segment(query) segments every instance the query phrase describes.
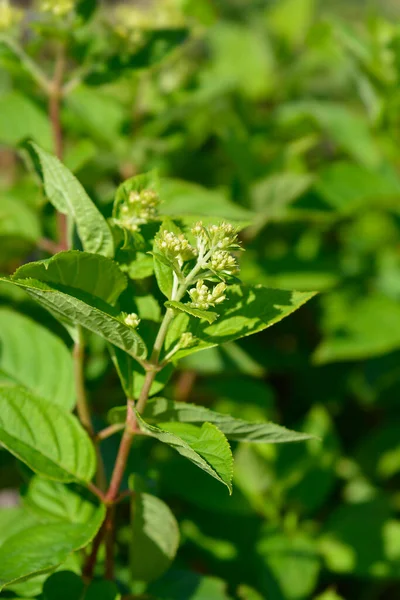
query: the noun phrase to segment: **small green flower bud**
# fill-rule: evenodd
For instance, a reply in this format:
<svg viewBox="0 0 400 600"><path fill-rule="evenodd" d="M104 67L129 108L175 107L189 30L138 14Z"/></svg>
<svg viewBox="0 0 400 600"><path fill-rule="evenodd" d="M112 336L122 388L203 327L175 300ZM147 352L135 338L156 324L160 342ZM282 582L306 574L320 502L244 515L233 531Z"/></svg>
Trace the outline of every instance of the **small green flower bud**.
<svg viewBox="0 0 400 600"><path fill-rule="evenodd" d="M134 191L130 192L127 202L121 205L119 209L119 218L115 221L123 228L134 232L139 231L140 226L155 219L157 215L157 208L160 201L157 193L153 190L149 189L145 189L140 192Z"/></svg>
<svg viewBox="0 0 400 600"><path fill-rule="evenodd" d="M195 339L191 332L186 332L181 335L179 342L179 345L181 349L187 348L191 346L194 342Z"/></svg>
<svg viewBox="0 0 400 600"><path fill-rule="evenodd" d="M124 323L130 327L133 328L137 328L140 322L140 319L136 313L131 313L127 315L126 315L124 319Z"/></svg>
<svg viewBox="0 0 400 600"><path fill-rule="evenodd" d="M179 262L189 260L195 256L196 252L194 248L190 244L183 234L176 235L175 233L164 230L162 231L157 240L157 244L160 251L166 256L171 259L178 259Z"/></svg>
<svg viewBox="0 0 400 600"><path fill-rule="evenodd" d="M206 311L211 306L221 303L227 297L223 294L226 288L226 284L222 282L218 284L211 290L205 285L203 280L198 280L195 288L188 289L188 292L192 300L191 305L194 308L198 308Z"/></svg>
<svg viewBox="0 0 400 600"><path fill-rule="evenodd" d="M215 271L228 274L232 274L238 271L238 267L237 263L235 259L228 251L224 250L217 250L212 256L210 262L211 269Z"/></svg>

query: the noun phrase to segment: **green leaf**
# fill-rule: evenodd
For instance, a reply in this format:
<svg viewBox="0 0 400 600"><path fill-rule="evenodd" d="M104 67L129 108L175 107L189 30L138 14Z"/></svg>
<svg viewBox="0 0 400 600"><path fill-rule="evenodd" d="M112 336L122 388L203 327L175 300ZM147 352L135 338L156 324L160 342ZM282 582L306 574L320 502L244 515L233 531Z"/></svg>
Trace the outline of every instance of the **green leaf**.
<svg viewBox="0 0 400 600"><path fill-rule="evenodd" d="M388 353L400 347L400 306L398 301L378 293L369 293L371 294L353 298L344 294L335 294L325 300L325 335L322 341L314 353L314 359L317 364L323 364L340 361L359 360Z"/></svg>
<svg viewBox="0 0 400 600"><path fill-rule="evenodd" d="M313 181L314 177L308 174L302 174L287 172L276 173L256 183L251 190L252 194L254 207L257 212L257 218L251 228L253 234L258 233L268 222L273 221L281 220L290 214L290 204L307 191Z"/></svg>
<svg viewBox="0 0 400 600"><path fill-rule="evenodd" d="M228 287L226 294L227 298L221 306L221 316L214 324L209 324L198 321L191 320L183 314L176 317L167 335L166 342L166 350L171 349L184 331L190 331L196 339L196 344L186 349L179 350L175 355L177 359L197 351L259 332L276 323L296 310L315 295L315 292L300 292L270 289L260 285L250 286L241 286L236 284Z"/></svg>
<svg viewBox="0 0 400 600"><path fill-rule="evenodd" d="M172 293L173 283L173 271L172 266L168 260L164 256L157 252L153 250L153 261L154 271L156 278L158 286L163 294L168 298L170 298Z"/></svg>
<svg viewBox="0 0 400 600"><path fill-rule="evenodd" d="M33 211L31 207L26 204L18 198L14 196L7 191L7 193L2 192L0 198L0 236L5 237L25 240L30 243L37 243L41 235L41 225L37 213Z"/></svg>
<svg viewBox="0 0 400 600"><path fill-rule="evenodd" d="M32 139L47 148L52 148L52 135L49 120L44 111L27 97L17 91L11 91L0 96L0 142L7 145L14 147L26 139Z"/></svg>
<svg viewBox="0 0 400 600"><path fill-rule="evenodd" d="M221 191L217 190L211 190L196 184L180 180L162 178L160 182L160 195L162 199L162 203L159 209L160 214L168 216L175 219L183 220L185 224L192 225L194 221L201 220L206 224L218 222L221 220L227 220L234 223L239 226L244 226L249 224L253 221L255 217L254 213L236 204L229 200L227 195Z"/></svg>
<svg viewBox="0 0 400 600"><path fill-rule="evenodd" d="M33 515L29 513L23 508L18 506L19 507L2 507L0 511L0 548L7 539L21 531L25 530L32 526L37 524L37 518Z"/></svg>
<svg viewBox="0 0 400 600"><path fill-rule="evenodd" d="M42 399L38 399L22 387L0 387L0 441L9 451L26 464L34 471L49 478L64 482L80 481L89 482L94 475L96 463L94 448L87 434L77 419L57 406Z"/></svg>
<svg viewBox="0 0 400 600"><path fill-rule="evenodd" d="M6 308L0 308L0 381L4 377L11 382L25 386L34 394L43 398L66 409L73 409L75 404L75 395L72 358L70 352L61 340L47 329L26 317Z"/></svg>
<svg viewBox="0 0 400 600"><path fill-rule="evenodd" d="M203 576L193 572L180 570L171 570L162 578L149 586L148 591L158 600L229 600L230 598L226 590L227 584L221 579L214 577Z"/></svg>
<svg viewBox="0 0 400 600"><path fill-rule="evenodd" d="M229 415L216 412L201 406L159 398L154 398L148 402L142 416L149 424L156 424L162 428L170 428L165 424L175 422L184 423L199 424L207 422L212 423L230 440L254 443L281 443L301 441L313 438L313 435L291 431L273 423L254 423L233 417ZM111 423L124 423L126 418L126 407L115 407L107 414Z"/></svg>
<svg viewBox="0 0 400 600"><path fill-rule="evenodd" d="M90 520L96 510L96 506L93 502L93 496L89 495L87 491L80 489L74 484L67 485L34 475L30 480L22 494L23 506L40 521L53 522L64 521L74 523L85 523Z"/></svg>
<svg viewBox="0 0 400 600"><path fill-rule="evenodd" d="M77 600L82 598L84 591L84 583L81 577L75 573L70 571L60 571L51 575L45 582L43 588L43 596L44 600Z"/></svg>
<svg viewBox="0 0 400 600"><path fill-rule="evenodd" d="M105 506L101 505L90 520L84 524L58 523L38 525L24 530L9 538L0 549L0 590L10 584L25 580L38 574L47 572L54 569L65 561L71 553L87 546L99 529L105 517Z"/></svg>
<svg viewBox="0 0 400 600"><path fill-rule="evenodd" d="M353 577L371 578L382 577L390 579L394 577L399 578L400 574L400 568L398 558L400 550L400 521L394 518L393 510L388 499L382 495L371 500L352 504L341 504L332 513L325 524L325 530L319 540L319 549L325 560L326 567L333 573L351 573Z"/></svg>
<svg viewBox="0 0 400 600"><path fill-rule="evenodd" d="M120 600L121 596L115 583L111 581L93 581L88 587L84 596L82 600Z"/></svg>
<svg viewBox="0 0 400 600"><path fill-rule="evenodd" d="M315 186L316 190L326 202L340 213L346 215L356 213L367 206L375 206L380 207L384 206L396 205L398 196L400 192L400 183L395 174L389 172L379 173L360 165L350 162L341 161L328 165L321 170Z"/></svg>
<svg viewBox="0 0 400 600"><path fill-rule="evenodd" d="M214 322L219 316L217 313L210 311L203 310L195 308L181 302L173 301L169 301L165 302L165 307L188 314L197 318L206 320L210 324Z"/></svg>
<svg viewBox="0 0 400 600"><path fill-rule="evenodd" d="M302 600L311 596L317 582L320 569L320 558L315 544L311 538L299 532L290 536L272 532L267 534L257 545L257 551L265 566L261 571L264 582L264 587L267 598L270 594L289 600ZM276 589L278 583L279 596Z"/></svg>
<svg viewBox="0 0 400 600"><path fill-rule="evenodd" d="M12 278L4 279L24 289L38 302L63 322L79 324L114 344L134 357L145 358L147 350L143 340L135 330L124 323L124 315L103 299L114 301L125 285L125 279L113 262L105 258L75 251L58 254L48 261L27 264L20 268ZM43 277L44 282L32 277ZM93 292L99 295L94 297Z"/></svg>
<svg viewBox="0 0 400 600"><path fill-rule="evenodd" d="M175 556L179 545L179 529L177 521L168 506L161 500L155 496L145 493L135 493L132 497L131 507L132 511L132 534L130 550L130 563L132 580L149 582L159 578L169 567Z"/></svg>
<svg viewBox="0 0 400 600"><path fill-rule="evenodd" d="M27 263L17 269L14 275L15 279L35 279L56 286L60 286L60 290L69 289L85 292L110 304L114 305L121 293L127 286L127 279L120 269L116 262L104 256L73 250L59 253L48 259Z"/></svg>
<svg viewBox="0 0 400 600"><path fill-rule="evenodd" d="M305 100L286 104L279 111L279 115L287 126L294 126L293 119L297 120L307 118L315 122L324 132L328 133L332 140L352 157L359 162L370 168L376 167L380 161L380 154L377 143L372 134L367 120L347 107L335 102L323 101L309 101Z"/></svg>
<svg viewBox="0 0 400 600"><path fill-rule="evenodd" d="M188 424L170 423L162 429L148 424L137 414L139 427L144 434L157 439L161 442L169 445L197 466L219 481L227 486L230 494L232 490L231 483L233 472L233 457L228 443L223 433L214 425L210 423L205 423L200 427Z"/></svg>
<svg viewBox="0 0 400 600"><path fill-rule="evenodd" d="M114 255L114 244L111 231L105 219L86 193L83 187L67 168L54 156L43 150L36 144L31 145L39 160L41 165L46 196L59 212L67 214L75 221L84 249L89 252L101 254L110 257Z"/></svg>

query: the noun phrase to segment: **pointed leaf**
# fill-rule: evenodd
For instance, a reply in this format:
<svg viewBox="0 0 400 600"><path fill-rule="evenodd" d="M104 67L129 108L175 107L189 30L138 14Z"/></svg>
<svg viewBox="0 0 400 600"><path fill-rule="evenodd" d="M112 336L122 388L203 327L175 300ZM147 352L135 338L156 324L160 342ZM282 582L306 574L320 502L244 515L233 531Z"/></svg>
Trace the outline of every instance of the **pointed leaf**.
<svg viewBox="0 0 400 600"><path fill-rule="evenodd" d="M78 481L89 482L95 472L96 460L94 449L91 441L77 419L57 406L34 396L22 387L8 387L0 387L0 442L14 455L29 466L33 471L55 480L66 482Z"/></svg>
<svg viewBox="0 0 400 600"><path fill-rule="evenodd" d="M66 409L73 409L75 404L75 395L72 357L70 352L62 341L45 327L22 315L7 308L0 308L0 380L4 378L12 383L24 385L34 394L43 398Z"/></svg>
<svg viewBox="0 0 400 600"><path fill-rule="evenodd" d="M111 231L105 219L89 197L80 183L72 174L58 159L35 144L31 144L33 150L39 159L42 171L45 191L48 198L58 211L64 214L68 214L75 221L82 244L86 251L109 256L114 256L114 244Z"/></svg>
<svg viewBox="0 0 400 600"><path fill-rule="evenodd" d="M203 310L195 308L181 302L173 301L165 301L165 306L181 312L186 313L197 318L206 320L210 324L214 322L219 316L218 314L212 311Z"/></svg>
<svg viewBox="0 0 400 600"><path fill-rule="evenodd" d="M200 427L187 424L171 423L166 426L173 431L171 431L150 425L144 421L137 412L137 418L140 429L145 434L171 446L183 456L187 458L197 466L219 481L227 486L230 494L232 490L231 482L233 471L233 459L229 444L223 433L214 425L210 423L205 423Z"/></svg>
<svg viewBox="0 0 400 600"><path fill-rule="evenodd" d="M147 350L141 337L135 330L124 323L124 315L108 302L114 302L126 284L125 278L114 262L106 258L76 251L58 254L50 260L27 264L20 268L12 278L3 279L24 289L38 302L63 322L78 324L101 336L134 357L145 358ZM44 281L38 279L43 277Z"/></svg>
<svg viewBox="0 0 400 600"><path fill-rule="evenodd" d="M105 506L101 505L86 524L55 523L50 526L46 524L31 527L8 538L0 549L0 590L12 583L25 580L38 574L53 570L65 561L71 553L87 546L96 534L104 520L105 512Z"/></svg>
<svg viewBox="0 0 400 600"><path fill-rule="evenodd" d="M132 535L130 553L131 576L133 580L149 582L159 578L168 568L174 558L179 545L179 529L177 521L168 506L160 499L155 496L145 493L135 493L132 498Z"/></svg>
<svg viewBox="0 0 400 600"><path fill-rule="evenodd" d="M73 523L86 523L93 515L97 507L93 502L93 496L83 489L73 484L67 485L35 475L32 477L22 495L23 504L26 509L40 521L51 522L65 521Z"/></svg>
<svg viewBox="0 0 400 600"><path fill-rule="evenodd" d="M186 315L178 315L173 322L167 335L166 344L166 350L171 349L184 331L190 331L197 339L196 344L188 348L178 351L175 357L179 358L197 351L259 332L278 322L296 310L315 295L315 292L301 292L271 289L260 285L250 286L243 286L235 284L227 288L227 299L220 306L221 316L215 323L209 324L199 321L190 320Z"/></svg>
<svg viewBox="0 0 400 600"><path fill-rule="evenodd" d="M102 256L76 250L61 252L48 259L28 263L18 268L13 277L19 279L32 278L56 286L60 286L61 291L66 288L85 292L110 304L114 305L119 296L127 287L127 279L120 269L117 263L110 259Z"/></svg>

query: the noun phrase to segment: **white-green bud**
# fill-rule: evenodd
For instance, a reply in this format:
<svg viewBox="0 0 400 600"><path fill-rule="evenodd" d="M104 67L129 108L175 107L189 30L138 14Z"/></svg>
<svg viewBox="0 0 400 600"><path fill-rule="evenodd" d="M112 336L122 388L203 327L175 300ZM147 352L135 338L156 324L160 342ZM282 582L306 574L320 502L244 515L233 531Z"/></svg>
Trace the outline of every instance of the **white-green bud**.
<svg viewBox="0 0 400 600"><path fill-rule="evenodd" d="M163 254L172 259L177 259L180 261L189 260L195 256L196 252L187 239L183 234L176 235L175 233L165 230L163 230L157 239L157 244L159 249Z"/></svg>
<svg viewBox="0 0 400 600"><path fill-rule="evenodd" d="M127 315L126 315L124 319L124 323L130 327L133 328L137 328L140 322L140 320L139 316L135 313L131 313Z"/></svg>
<svg viewBox="0 0 400 600"><path fill-rule="evenodd" d="M194 308L198 308L206 311L210 306L221 303L226 297L224 294L226 288L226 284L222 282L218 284L211 290L205 285L203 280L198 280L195 287L188 290L188 292L192 300L191 305Z"/></svg>
<svg viewBox="0 0 400 600"><path fill-rule="evenodd" d="M140 226L152 220L154 220L157 215L157 208L160 201L157 193L153 190L149 189L145 189L140 192L134 191L130 192L127 202L121 205L119 209L119 217L116 222L122 227L131 231L139 231Z"/></svg>
<svg viewBox="0 0 400 600"><path fill-rule="evenodd" d="M213 253L210 261L210 265L212 270L219 272L228 274L232 274L238 271L238 265L235 259L228 251L224 250L218 250Z"/></svg>
<svg viewBox="0 0 400 600"><path fill-rule="evenodd" d="M179 342L179 345L182 349L190 347L194 342L194 337L192 333L190 332L186 332L181 335Z"/></svg>

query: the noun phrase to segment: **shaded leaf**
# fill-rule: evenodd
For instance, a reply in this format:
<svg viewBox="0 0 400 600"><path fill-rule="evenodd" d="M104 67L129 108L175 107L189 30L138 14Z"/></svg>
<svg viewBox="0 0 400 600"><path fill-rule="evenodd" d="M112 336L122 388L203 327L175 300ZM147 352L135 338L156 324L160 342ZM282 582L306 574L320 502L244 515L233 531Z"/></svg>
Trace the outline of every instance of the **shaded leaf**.
<svg viewBox="0 0 400 600"><path fill-rule="evenodd" d="M86 193L83 187L67 168L54 156L43 150L37 145L32 143L32 148L39 159L41 166L46 196L59 212L67 214L75 221L84 249L89 252L110 256L114 256L114 244L111 231L105 219Z"/></svg>
<svg viewBox="0 0 400 600"><path fill-rule="evenodd" d="M72 358L70 352L61 340L47 329L28 318L7 308L0 308L0 379L6 378L10 382L23 385L36 395L45 399L66 409L73 409L75 402L75 395Z"/></svg>
<svg viewBox="0 0 400 600"><path fill-rule="evenodd" d="M171 401L164 398L155 398L148 402L142 416L149 423L158 424L160 428L165 428L166 424L175 422L184 423L200 424L206 422L215 424L229 440L257 443L280 443L302 441L314 437L306 433L294 432L273 423L254 423L233 417L228 414L218 413L204 407L192 404ZM126 407L116 407L109 412L109 419L111 423L124 423L126 416Z"/></svg>
<svg viewBox="0 0 400 600"><path fill-rule="evenodd" d="M0 590L11 583L15 583L54 569L65 561L71 553L84 547L94 538L104 519L105 513L105 506L101 505L90 520L86 524L54 523L50 528L47 524L34 526L12 536L6 542L0 549Z"/></svg>
<svg viewBox="0 0 400 600"><path fill-rule="evenodd" d="M155 496L145 493L136 492L132 497L131 507L132 511L132 534L130 550L130 567L133 580L150 582L158 578L167 570L175 556L179 545L179 529L177 521L168 506L161 500Z"/></svg>
<svg viewBox="0 0 400 600"><path fill-rule="evenodd" d="M231 484L233 469L233 457L228 443L223 433L214 425L209 423L205 423L200 427L196 427L190 424L168 423L168 430L147 424L137 412L138 424L143 433L171 446L183 456L187 458L200 468L219 481L227 486L229 491L232 491Z"/></svg>
<svg viewBox="0 0 400 600"><path fill-rule="evenodd" d="M63 410L56 405L35 397L22 387L8 387L0 387L0 442L13 454L36 472L50 478L63 482L80 481L86 482L90 481L95 472L96 460L94 449L89 437L76 418Z"/></svg>

